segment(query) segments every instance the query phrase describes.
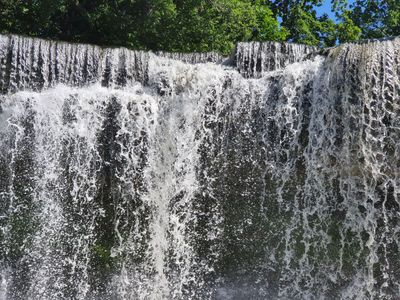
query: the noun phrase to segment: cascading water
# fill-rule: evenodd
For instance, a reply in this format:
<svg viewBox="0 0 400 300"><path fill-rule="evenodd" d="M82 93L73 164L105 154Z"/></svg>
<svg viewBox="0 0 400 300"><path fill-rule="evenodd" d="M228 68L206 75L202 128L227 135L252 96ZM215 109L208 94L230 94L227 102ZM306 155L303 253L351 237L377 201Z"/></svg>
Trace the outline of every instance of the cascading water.
<svg viewBox="0 0 400 300"><path fill-rule="evenodd" d="M96 46L61 43L15 36L0 36L0 255L0 299L30 299L397 299L400 290L400 39L347 44L326 50L298 45L270 43L239 43L233 61L212 53L181 55L101 48Z"/></svg>

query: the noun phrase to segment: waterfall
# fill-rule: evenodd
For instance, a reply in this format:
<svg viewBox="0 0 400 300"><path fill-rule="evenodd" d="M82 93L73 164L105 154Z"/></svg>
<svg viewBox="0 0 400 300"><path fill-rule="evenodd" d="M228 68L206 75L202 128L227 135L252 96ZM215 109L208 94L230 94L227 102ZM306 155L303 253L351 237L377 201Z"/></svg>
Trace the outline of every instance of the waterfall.
<svg viewBox="0 0 400 300"><path fill-rule="evenodd" d="M184 54L156 53L59 42L9 35L0 35L0 298L5 300L122 299L396 299L400 291L400 39L375 40L343 45L323 50L302 45L273 43L239 43L232 57L226 58L214 53Z"/></svg>

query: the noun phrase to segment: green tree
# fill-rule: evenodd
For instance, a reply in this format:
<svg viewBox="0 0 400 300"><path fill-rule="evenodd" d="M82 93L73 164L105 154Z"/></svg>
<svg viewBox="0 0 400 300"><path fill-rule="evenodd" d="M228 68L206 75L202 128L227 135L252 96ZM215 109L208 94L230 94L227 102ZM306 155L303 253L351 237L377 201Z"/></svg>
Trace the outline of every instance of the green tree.
<svg viewBox="0 0 400 300"><path fill-rule="evenodd" d="M362 38L378 38L387 36L400 35L400 0L356 0L350 7L347 0L331 0L336 17L336 23L326 15L319 16L315 9L322 4L323 0L112 0L0 0L0 32L21 34L69 41L93 43L110 46L125 46L137 49L176 51L217 51L228 54L237 42L255 40L289 41L321 46L331 46L341 42L353 41Z"/></svg>
<svg viewBox="0 0 400 300"><path fill-rule="evenodd" d="M350 42L358 40L361 36L361 30L353 21L350 17L349 15L350 11L345 11L340 15L341 21L337 26L338 34L338 38L340 43L346 42Z"/></svg>
<svg viewBox="0 0 400 300"><path fill-rule="evenodd" d="M326 15L318 16L315 8L322 4L322 0L286 0L282 1L278 0L275 1L271 1L272 9L277 16L282 20L281 25L289 32L288 37L289 41L311 45L322 46L331 46L335 44L337 39L337 34L335 22Z"/></svg>
<svg viewBox="0 0 400 300"><path fill-rule="evenodd" d="M236 42L256 39L263 40L285 40L286 32L282 29L269 7L257 0L116 0L112 1L104 0L1 0L0 19L0 31L70 41L95 43L105 45L115 45L154 50L183 51L206 51L215 50L224 53L229 53Z"/></svg>
<svg viewBox="0 0 400 300"><path fill-rule="evenodd" d="M356 0L351 6L351 10L348 17L362 30L362 38L380 38L390 36L400 35L400 1L396 0Z"/></svg>
<svg viewBox="0 0 400 300"><path fill-rule="evenodd" d="M208 51L215 50L226 54L230 52L237 41L257 40L268 40L283 41L286 37L285 31L283 30L269 8L260 4L259 1L231 0L187 0L176 1L176 16L172 31L170 33L171 39L161 48L172 51Z"/></svg>

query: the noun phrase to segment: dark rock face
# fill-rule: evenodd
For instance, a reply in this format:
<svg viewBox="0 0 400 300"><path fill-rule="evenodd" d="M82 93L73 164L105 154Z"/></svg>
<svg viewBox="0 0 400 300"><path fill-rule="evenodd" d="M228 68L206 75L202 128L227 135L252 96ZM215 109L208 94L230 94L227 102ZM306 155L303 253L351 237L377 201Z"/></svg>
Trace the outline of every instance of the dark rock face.
<svg viewBox="0 0 400 300"><path fill-rule="evenodd" d="M300 45L269 43L240 43L233 58L223 58L216 54L172 54L101 48L89 45L78 45L13 36L0 36L0 281L0 299L349 299L358 298L395 299L400 292L399 264L400 200L400 40L370 41L322 50Z"/></svg>

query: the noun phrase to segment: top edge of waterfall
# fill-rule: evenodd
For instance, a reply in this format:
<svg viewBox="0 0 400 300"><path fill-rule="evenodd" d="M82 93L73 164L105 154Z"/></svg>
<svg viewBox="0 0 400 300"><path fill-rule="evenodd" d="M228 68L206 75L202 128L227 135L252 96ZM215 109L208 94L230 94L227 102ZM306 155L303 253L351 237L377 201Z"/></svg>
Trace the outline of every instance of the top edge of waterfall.
<svg viewBox="0 0 400 300"><path fill-rule="evenodd" d="M357 41L349 42L341 44L341 45L345 44L349 45L356 44L367 44L371 43L382 42L398 40L400 39L400 36L388 36L390 37L376 38L366 39L362 39ZM340 46L339 44L338 46Z"/></svg>
<svg viewBox="0 0 400 300"><path fill-rule="evenodd" d="M323 48L293 43L268 41L264 42L239 42L230 56L224 56L214 52L175 53L174 52L135 50L124 47L107 47L90 44L75 43L9 34L0 34L0 94L11 93L22 90L34 90L38 91L59 84L64 84L72 86L83 86L96 83L106 87L119 87L128 86L138 83L147 86L149 79L149 67L157 57L179 61L190 64L210 63L230 68L237 71L245 78L261 78L265 73L286 68L290 64L311 59L318 55L335 57L335 53L360 45L398 41L398 37L373 40L367 40L350 43L346 43L330 48Z"/></svg>
<svg viewBox="0 0 400 300"><path fill-rule="evenodd" d="M150 53L154 55L168 58L183 61L181 62L191 63L193 62L187 61L185 56L190 55L214 56L216 58L215 61L204 61L207 62L224 62L230 60L230 56L223 55L219 53L214 51L202 52L172 52L160 50L155 51L151 50L130 48L122 46L114 45L102 45L91 43L85 43L46 38L40 37L36 37L20 34L4 33L0 33L0 38L20 38L34 40L53 44L64 45L70 45L78 47L90 47L97 48L103 51L112 50L122 50L136 52ZM204 63L202 62L194 62L197 63Z"/></svg>
<svg viewBox="0 0 400 300"><path fill-rule="evenodd" d="M313 46L301 43L286 41L288 42L272 41L245 41L237 42L230 55L223 55L215 51L199 52L198 51L192 52L173 52L161 50L156 51L143 49L135 49L116 45L106 46L97 44L68 41L47 38L28 36L30 35L7 33L0 33L0 38L4 37L13 38L22 38L35 40L58 44L81 46L89 46L98 48L103 50L116 49L124 49L130 51L150 53L159 56L175 59L173 56L177 57L187 55L206 55L218 57L218 62L225 62L227 61L232 62L237 53L239 47L245 45L279 45L300 46L309 48L319 52L340 47L344 45L357 45L381 42L392 41L400 39L400 36L394 36L379 38L363 39L356 41L342 43L334 46L328 47Z"/></svg>

